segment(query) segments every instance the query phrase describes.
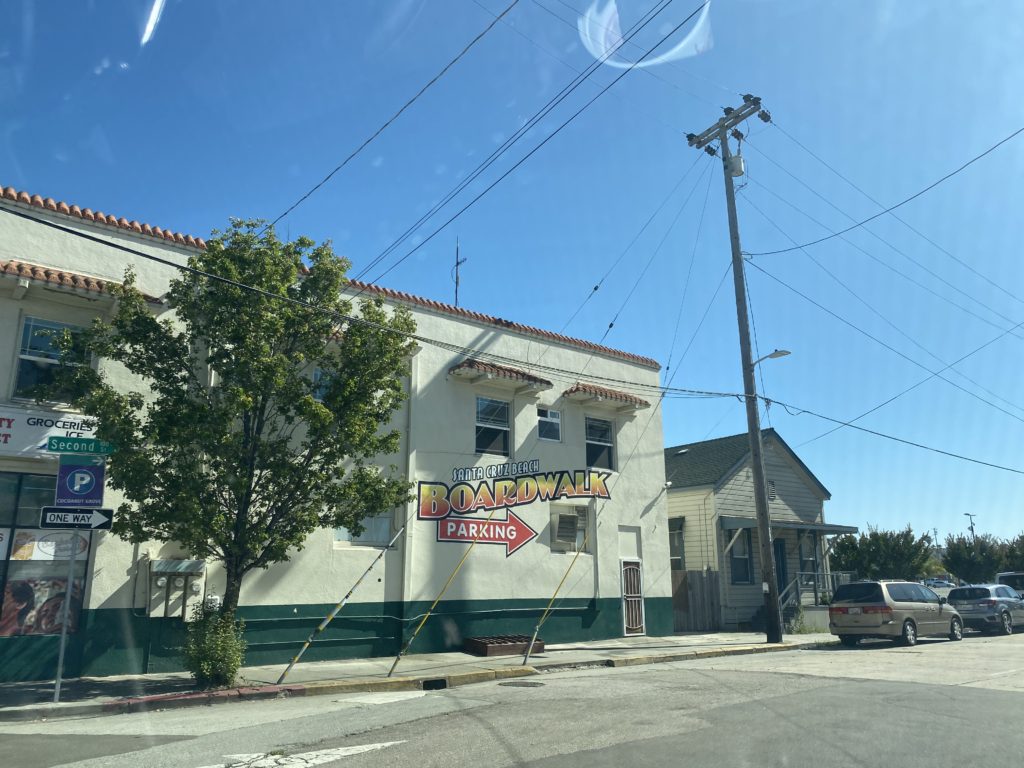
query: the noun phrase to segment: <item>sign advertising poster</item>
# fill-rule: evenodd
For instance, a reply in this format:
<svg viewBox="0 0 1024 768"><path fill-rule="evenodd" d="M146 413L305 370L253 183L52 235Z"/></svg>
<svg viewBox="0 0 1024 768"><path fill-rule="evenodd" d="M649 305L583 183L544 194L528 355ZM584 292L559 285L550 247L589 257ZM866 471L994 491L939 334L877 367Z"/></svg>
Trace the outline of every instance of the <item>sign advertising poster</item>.
<svg viewBox="0 0 1024 768"><path fill-rule="evenodd" d="M417 496L417 520L437 520L437 541L504 545L507 558L537 537L538 533L511 510L535 503L579 499L611 499L607 483L610 472L594 470L563 470L542 473L536 460L483 467L466 467L453 470L451 482L419 482ZM501 508L506 510L505 519L470 517L474 513L490 513Z"/></svg>
<svg viewBox="0 0 1024 768"><path fill-rule="evenodd" d="M61 454L55 496L55 505L66 507L98 507L102 506L105 477L105 462L103 456L96 456L69 454Z"/></svg>
<svg viewBox="0 0 1024 768"><path fill-rule="evenodd" d="M0 455L32 457L40 457L50 455L47 451L49 437L74 438L94 437L94 428L81 415L44 410L21 408L13 406L0 406Z"/></svg>
<svg viewBox="0 0 1024 768"><path fill-rule="evenodd" d="M68 557L74 552L76 574L72 584L72 599L69 612L68 630L73 633L77 628L84 590L84 573L89 551L88 534L66 531L18 530L10 546L10 557L2 610L0 614L0 637L19 635L47 635L60 633L63 602L67 593Z"/></svg>

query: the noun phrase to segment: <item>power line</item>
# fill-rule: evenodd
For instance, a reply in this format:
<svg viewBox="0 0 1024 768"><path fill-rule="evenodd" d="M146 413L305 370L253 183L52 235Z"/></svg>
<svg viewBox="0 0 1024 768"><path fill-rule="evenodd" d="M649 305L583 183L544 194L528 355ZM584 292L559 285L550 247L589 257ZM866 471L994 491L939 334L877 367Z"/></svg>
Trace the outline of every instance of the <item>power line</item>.
<svg viewBox="0 0 1024 768"><path fill-rule="evenodd" d="M890 216L937 249L977 276L1019 303L1024 304L1024 299L1009 291L1001 284L979 271L968 262L960 258L945 248L895 213L889 212ZM868 193L788 132L773 119L771 125L804 151L830 171L870 201L881 208L886 206Z"/></svg>
<svg viewBox="0 0 1024 768"><path fill-rule="evenodd" d="M599 98L635 68L636 64L648 56L700 11L700 6L657 41L640 59L628 68L624 70L544 139L440 226L379 275L373 282L377 282L401 264L431 240L509 175L572 122ZM663 5L645 24L652 20L665 6Z"/></svg>
<svg viewBox="0 0 1024 768"><path fill-rule="evenodd" d="M759 360L761 355L757 338L756 323L753 310L751 293L745 271L743 277L745 287L748 309L750 316L753 340L754 344L755 359ZM761 392L767 394L764 381L763 370L762 366L756 366L761 386ZM770 405L770 400L765 398L765 416L771 428Z"/></svg>
<svg viewBox="0 0 1024 768"><path fill-rule="evenodd" d="M303 307L312 311L325 313L335 319L369 326L416 341L450 350L503 360L511 359L394 329L354 316L312 305L295 298L274 293L186 265L178 263L70 228L5 206L0 206L0 211L62 231L68 234L182 271L235 287L263 297ZM885 438L959 459L1020 474L1024 471L989 463L958 454L931 447L854 425L850 422L832 418L773 399L772 401L784 407L792 416L804 413ZM617 382L663 393L663 397L689 395L700 397L735 398L740 401L744 396L737 393L726 393L666 386L646 385L636 382L629 382L598 376L591 376L596 380ZM547 370L573 374L567 370L547 367Z"/></svg>
<svg viewBox="0 0 1024 768"><path fill-rule="evenodd" d="M897 325L855 291L844 281L830 270L807 250L800 248L801 252L820 269L855 299L919 349L945 366L945 360L930 350ZM989 389L962 371L954 370L957 375L999 400L1019 410L1024 410L1021 406L1005 398ZM760 208L748 195L744 195L744 200L779 232L791 242L796 242L780 225ZM1005 333L1012 333L1013 329L1020 326L1013 326Z"/></svg>
<svg viewBox="0 0 1024 768"><path fill-rule="evenodd" d="M857 416L849 422L856 422L905 395L936 377L936 373L930 375ZM949 364L938 372L940 373L962 362L1010 334L1011 328L1001 334L993 338ZM839 425L815 437L805 441L797 447L801 447L824 437L840 429L846 425ZM1024 325L1022 321L1017 327Z"/></svg>
<svg viewBox="0 0 1024 768"><path fill-rule="evenodd" d="M621 314L629 303L647 272L672 232L701 180L703 174L697 179L682 203L658 244L649 257L642 270L638 273L635 281L618 309L615 313L598 343L602 343L607 337ZM712 165L708 164L704 173L709 172Z"/></svg>
<svg viewBox="0 0 1024 768"><path fill-rule="evenodd" d="M123 245L5 206L0 206L0 211L61 231L67 234L121 251L152 262L223 284L272 300L302 307L311 311L322 313L341 323L353 323L375 328L386 333L403 337L416 342L433 346L471 358L506 365L522 365L522 361L494 353L399 330L359 317L316 306L296 298L275 293L228 278ZM614 384L625 391L638 394L665 391L664 387L605 376L591 374L590 379L599 382ZM553 366L531 365L532 368L558 379L571 383L578 381L578 372ZM694 397L735 397L734 393L725 393L693 389L673 388L673 396Z"/></svg>
<svg viewBox="0 0 1024 768"><path fill-rule="evenodd" d="M692 171L702 159L698 156L679 179L657 207L650 215L598 281L591 289L560 329L558 333L564 333L583 309L601 288L612 273L666 205ZM548 347L537 360L542 359Z"/></svg>
<svg viewBox="0 0 1024 768"><path fill-rule="evenodd" d="M507 20L503 22L505 27L514 32L535 48L550 58L559 62L567 68L577 74L582 74L582 70L571 64L564 58L522 31L519 27ZM678 135L681 129L668 123L658 115L644 109L644 111L648 117ZM617 96L632 109L637 109L636 103L623 95ZM480 0L472 0L475 4L489 14L494 15ZM564 21L560 17L556 16L559 20Z"/></svg>
<svg viewBox="0 0 1024 768"><path fill-rule="evenodd" d="M435 204L356 274L356 279L360 279L366 275L391 254L421 226L475 180L500 157L522 138L558 105L582 84L603 63L604 59L639 32L668 6L673 0L658 0L655 4L626 34L615 49L609 51L605 57L593 62L566 85L514 132L467 176L455 185L440 201ZM374 282L380 280L381 274Z"/></svg>
<svg viewBox="0 0 1024 768"><path fill-rule="evenodd" d="M671 370L672 357L674 353L684 307L696 254L700 239L713 177L710 173L706 189L693 246L691 251L678 310L665 370Z"/></svg>
<svg viewBox="0 0 1024 768"><path fill-rule="evenodd" d="M1024 470L1001 465L974 458L961 454L941 449L860 426L848 421L827 416L808 409L796 406L774 399L771 401L784 408L790 416L796 416L805 414L846 427L869 434L938 454L972 463L1018 474L1024 475Z"/></svg>
<svg viewBox="0 0 1024 768"><path fill-rule="evenodd" d="M416 94L402 105L400 109L391 116L340 163L321 180L282 213L263 228L259 235L268 228L273 226L295 209L325 184L337 173L341 170L367 146L372 142L444 75L478 42L507 14L518 4L520 0L514 0L495 18L491 21L451 60L436 74L422 86Z"/></svg>
<svg viewBox="0 0 1024 768"><path fill-rule="evenodd" d="M934 371L850 321L844 318L832 310L782 280L766 270L753 261L748 260L748 264L839 321L916 366L948 383L961 391L1020 422L1024 423L1023 418L1003 408L943 376L938 371Z"/></svg>
<svg viewBox="0 0 1024 768"><path fill-rule="evenodd" d="M666 62L674 68L691 78L703 81L715 87L732 96L742 96L742 93L732 88L727 87L708 77L691 71L685 68L677 61ZM579 11L564 0L556 0L559 4L578 15ZM721 108L722 105L701 99L697 95L684 90L685 92L711 106ZM610 29L607 25L599 24L603 28L618 35L616 30ZM576 24L563 20L578 32ZM538 0L531 0L537 5L542 7ZM641 50L639 45L633 44L634 48ZM677 84L668 83L674 87L680 88Z"/></svg>
<svg viewBox="0 0 1024 768"><path fill-rule="evenodd" d="M954 170L905 199L875 214L833 234L789 248L758 252L745 252L745 256L760 256L773 255L790 252L800 248L813 246L832 239L858 228L874 220L903 206L921 196L956 175L1004 144L1011 140L1024 131L1024 126L1016 130L979 154L975 156Z"/></svg>
<svg viewBox="0 0 1024 768"><path fill-rule="evenodd" d="M943 277L927 266L865 226L866 232L893 251L960 295L1011 324L1017 322ZM1002 327L960 305L884 261L845 236L841 236L842 241L919 287L946 302L997 328ZM792 173L786 168L748 141L749 145L763 157L781 170L839 213L851 221L856 219ZM751 178L750 180L781 201L828 232L837 234L835 230L820 221L798 206L784 198L763 184Z"/></svg>
<svg viewBox="0 0 1024 768"><path fill-rule="evenodd" d="M641 70L653 78L684 94L691 97L704 104L712 107L716 107L720 106L677 84L663 77L656 72L645 67ZM530 0L534 5L578 34L577 25L573 22L569 21L553 10L542 3L538 0ZM575 14L579 13L576 9L561 0L557 0L557 2L571 11ZM638 50L642 50L641 46L636 43L630 42L630 46ZM679 67L680 70L689 75L691 74ZM722 88L731 94L733 92ZM692 75L694 78L699 76Z"/></svg>

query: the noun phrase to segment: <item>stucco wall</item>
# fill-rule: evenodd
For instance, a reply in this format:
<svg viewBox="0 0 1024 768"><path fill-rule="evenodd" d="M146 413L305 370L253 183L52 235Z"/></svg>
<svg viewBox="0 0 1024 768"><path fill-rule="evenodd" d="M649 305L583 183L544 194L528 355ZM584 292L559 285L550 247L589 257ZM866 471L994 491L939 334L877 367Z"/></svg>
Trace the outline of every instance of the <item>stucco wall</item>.
<svg viewBox="0 0 1024 768"><path fill-rule="evenodd" d="M591 504L592 554L581 555L561 594L568 598L615 598L620 595L619 557L623 542L639 530L647 597L666 598L670 593L661 416L654 393L645 395L653 407L629 415L605 403L588 405L567 400L561 393L579 379L575 374L536 370L555 385L537 395L514 395L508 388L468 383L447 374L463 355L427 344L415 353L409 403L395 414L393 424L404 433L400 454L383 459L413 480L450 480L453 468L538 459L542 472L585 468L584 419L587 414L615 421L616 471L609 481L611 500ZM538 502L515 510L539 534L537 539L507 558L503 546L478 544L446 596L447 600L549 598L573 557L550 550L550 504ZM289 562L249 575L240 600L244 606L299 606L328 604L342 596L379 550L337 541L330 530L313 534ZM658 371L638 364L419 308L413 308L419 335L510 357L530 371L532 362L570 371L586 370L583 381L604 377L658 385ZM0 219L0 253L5 257L109 279L120 280L128 263L137 271L140 290L157 296L165 292L174 271L7 215ZM357 603L432 601L468 545L435 542L436 522L414 520L414 502L402 512L412 521L406 534L353 599ZM32 282L22 299L12 298L16 280L0 279L0 401L9 403L22 315L83 324L112 307L109 297L73 295ZM106 533L95 533L86 603L88 609L146 609L148 573L135 567L140 559L185 557L174 545L132 545ZM512 455L507 458L474 454L475 397L480 393L513 402ZM183 263L188 249L55 216L59 223ZM553 444L537 440L536 405L550 406L562 411L562 442ZM53 459L26 459L0 458L0 471L56 472ZM207 593L223 591L222 572L211 566L206 583ZM124 371L106 367L113 380L126 387L135 385ZM116 507L123 500L108 488L104 505Z"/></svg>

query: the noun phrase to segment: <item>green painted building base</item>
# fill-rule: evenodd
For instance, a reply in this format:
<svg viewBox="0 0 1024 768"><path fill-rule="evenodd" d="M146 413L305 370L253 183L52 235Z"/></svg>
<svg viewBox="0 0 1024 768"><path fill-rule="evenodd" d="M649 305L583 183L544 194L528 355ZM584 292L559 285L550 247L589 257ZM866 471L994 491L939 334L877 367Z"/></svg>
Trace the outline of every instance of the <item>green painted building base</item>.
<svg viewBox="0 0 1024 768"><path fill-rule="evenodd" d="M123 675L182 671L180 653L186 625L179 619L149 618L128 610L102 609L82 611L79 631L72 636L66 660L66 677ZM304 662L395 655L431 605L427 602L401 603L354 603L341 612L304 655ZM467 600L442 602L417 637L409 653L460 651L465 637L511 634L531 635L548 601L524 598L520 600ZM238 616L245 621L246 665L287 664L333 605L242 606ZM613 638L623 636L622 610L620 598L561 600L539 634L549 644ZM55 674L60 638L24 636L0 639L0 682L52 679ZM645 598L646 631L652 637L672 634L673 622L671 598Z"/></svg>

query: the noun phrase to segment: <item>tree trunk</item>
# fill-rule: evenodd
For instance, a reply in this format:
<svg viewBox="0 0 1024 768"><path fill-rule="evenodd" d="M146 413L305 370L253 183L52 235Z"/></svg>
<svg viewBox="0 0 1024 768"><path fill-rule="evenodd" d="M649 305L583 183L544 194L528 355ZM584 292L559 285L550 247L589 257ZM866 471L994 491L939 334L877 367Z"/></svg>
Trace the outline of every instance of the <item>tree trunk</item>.
<svg viewBox="0 0 1024 768"><path fill-rule="evenodd" d="M235 612L238 606L241 585L244 572L241 568L231 563L225 563L226 585L223 601L220 610L221 615Z"/></svg>

